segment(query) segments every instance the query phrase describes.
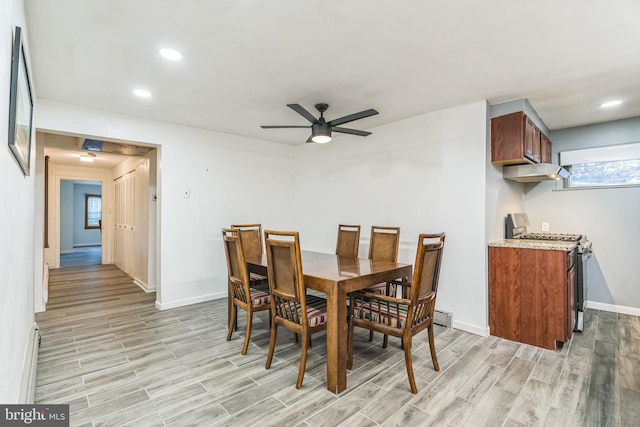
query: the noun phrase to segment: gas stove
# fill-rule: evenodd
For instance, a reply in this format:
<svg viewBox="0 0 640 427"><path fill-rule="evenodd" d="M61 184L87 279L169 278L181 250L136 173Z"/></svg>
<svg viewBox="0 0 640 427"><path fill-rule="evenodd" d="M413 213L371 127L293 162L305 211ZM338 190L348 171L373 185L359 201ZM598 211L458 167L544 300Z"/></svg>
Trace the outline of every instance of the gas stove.
<svg viewBox="0 0 640 427"><path fill-rule="evenodd" d="M514 213L507 215L505 223L505 232L506 238L515 239L546 241L577 242L579 252L585 249L590 249L591 244L587 239L585 235L577 234L555 233L544 232L540 233L528 233L527 228L530 224L526 213Z"/></svg>

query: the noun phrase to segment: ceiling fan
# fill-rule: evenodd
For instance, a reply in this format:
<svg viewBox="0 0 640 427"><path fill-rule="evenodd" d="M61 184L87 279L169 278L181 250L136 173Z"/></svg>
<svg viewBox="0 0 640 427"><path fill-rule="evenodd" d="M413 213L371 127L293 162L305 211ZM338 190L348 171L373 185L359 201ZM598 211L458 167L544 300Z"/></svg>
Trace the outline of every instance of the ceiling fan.
<svg viewBox="0 0 640 427"><path fill-rule="evenodd" d="M264 129L285 128L306 128L311 127L312 133L306 142L325 143L331 141L331 132L336 132L363 136L367 136L372 133L348 128L339 127L339 125L378 114L375 109L370 109L359 112L328 121L323 117L323 113L328 109L329 105L325 103L319 103L314 106L320 114L319 118L315 117L303 107L298 104L286 104L288 106L306 119L311 122L311 126L306 125L302 126L295 125L273 126L260 126Z"/></svg>

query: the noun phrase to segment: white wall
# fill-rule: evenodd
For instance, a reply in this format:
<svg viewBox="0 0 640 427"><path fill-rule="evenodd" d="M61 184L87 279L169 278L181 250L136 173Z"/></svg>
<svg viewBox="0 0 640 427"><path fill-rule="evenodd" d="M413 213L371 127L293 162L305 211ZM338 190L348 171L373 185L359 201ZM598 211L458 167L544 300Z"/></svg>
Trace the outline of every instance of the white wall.
<svg viewBox="0 0 640 427"><path fill-rule="evenodd" d="M370 225L401 226L400 262L414 263L418 234L425 232L447 232L437 305L438 309L454 312L454 327L482 334L487 331L487 300L485 268L485 198L487 114L486 102L482 101L421 116L371 129L373 134L365 138L353 137L336 138L327 145L307 144L298 148L294 192L298 195L294 224L299 229L304 248L334 252L337 225L341 223L360 224L362 228L360 254L367 255Z"/></svg>
<svg viewBox="0 0 640 427"><path fill-rule="evenodd" d="M36 170L35 154L36 136L32 134L31 176L24 176L8 147L7 140L11 51L14 27L21 26L25 37L25 53L29 56L28 31L25 23L23 2L18 0L0 0L0 198L2 205L0 212L0 280L0 370L0 403L17 403L29 335L34 323L34 288L35 272L34 268L35 246L35 182ZM35 88L32 84L32 91L35 101L36 95Z"/></svg>
<svg viewBox="0 0 640 427"><path fill-rule="evenodd" d="M555 183L541 183L536 186L527 183L526 204L533 230L540 231L541 222L549 222L551 231L556 232L585 234L593 242L594 260L589 271L588 307L631 314L640 315L640 288L637 281L640 276L640 223L640 187L554 191ZM640 141L640 117L595 125L560 130L551 132L554 156L559 151Z"/></svg>
<svg viewBox="0 0 640 427"><path fill-rule="evenodd" d="M126 116L40 99L36 125L41 131L59 132L160 145L157 170L160 229L157 237L161 263L157 279L160 284L156 296L157 307L166 308L227 296L226 265L221 238L221 228L235 222L260 222L266 227L287 228L291 225L293 216L289 207L294 206L293 182L294 176L294 151L293 147ZM183 189L190 189L190 198L182 198Z"/></svg>

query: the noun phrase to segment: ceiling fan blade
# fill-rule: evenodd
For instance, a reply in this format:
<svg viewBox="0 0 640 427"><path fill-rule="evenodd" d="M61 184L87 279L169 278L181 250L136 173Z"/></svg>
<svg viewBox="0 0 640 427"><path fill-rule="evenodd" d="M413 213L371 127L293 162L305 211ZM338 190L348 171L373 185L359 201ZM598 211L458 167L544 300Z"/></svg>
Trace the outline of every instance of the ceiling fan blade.
<svg viewBox="0 0 640 427"><path fill-rule="evenodd" d="M379 113L374 109L369 109L356 113L332 120L328 123L334 126L340 125L349 122L357 120L374 115Z"/></svg>
<svg viewBox="0 0 640 427"><path fill-rule="evenodd" d="M332 127L332 131L342 133L357 135L362 136L367 136L371 134L371 132L369 132L358 130L346 128L338 127Z"/></svg>
<svg viewBox="0 0 640 427"><path fill-rule="evenodd" d="M279 125L273 126L268 126L262 125L261 128L266 129L285 128L309 128L309 126L307 125L303 126L297 125L293 125L289 126L287 125L277 126Z"/></svg>
<svg viewBox="0 0 640 427"><path fill-rule="evenodd" d="M315 116L314 116L308 111L305 108L298 104L287 104L288 108L289 107L305 118L310 122L313 124L317 122L318 121Z"/></svg>

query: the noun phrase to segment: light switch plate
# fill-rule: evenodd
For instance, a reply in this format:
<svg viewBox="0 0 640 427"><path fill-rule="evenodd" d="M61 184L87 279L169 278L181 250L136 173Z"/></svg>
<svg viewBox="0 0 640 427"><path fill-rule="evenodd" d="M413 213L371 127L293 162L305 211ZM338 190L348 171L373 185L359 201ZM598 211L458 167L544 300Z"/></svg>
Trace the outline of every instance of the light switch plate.
<svg viewBox="0 0 640 427"><path fill-rule="evenodd" d="M547 222L542 222L541 226L541 230L544 232L549 232L549 223Z"/></svg>

